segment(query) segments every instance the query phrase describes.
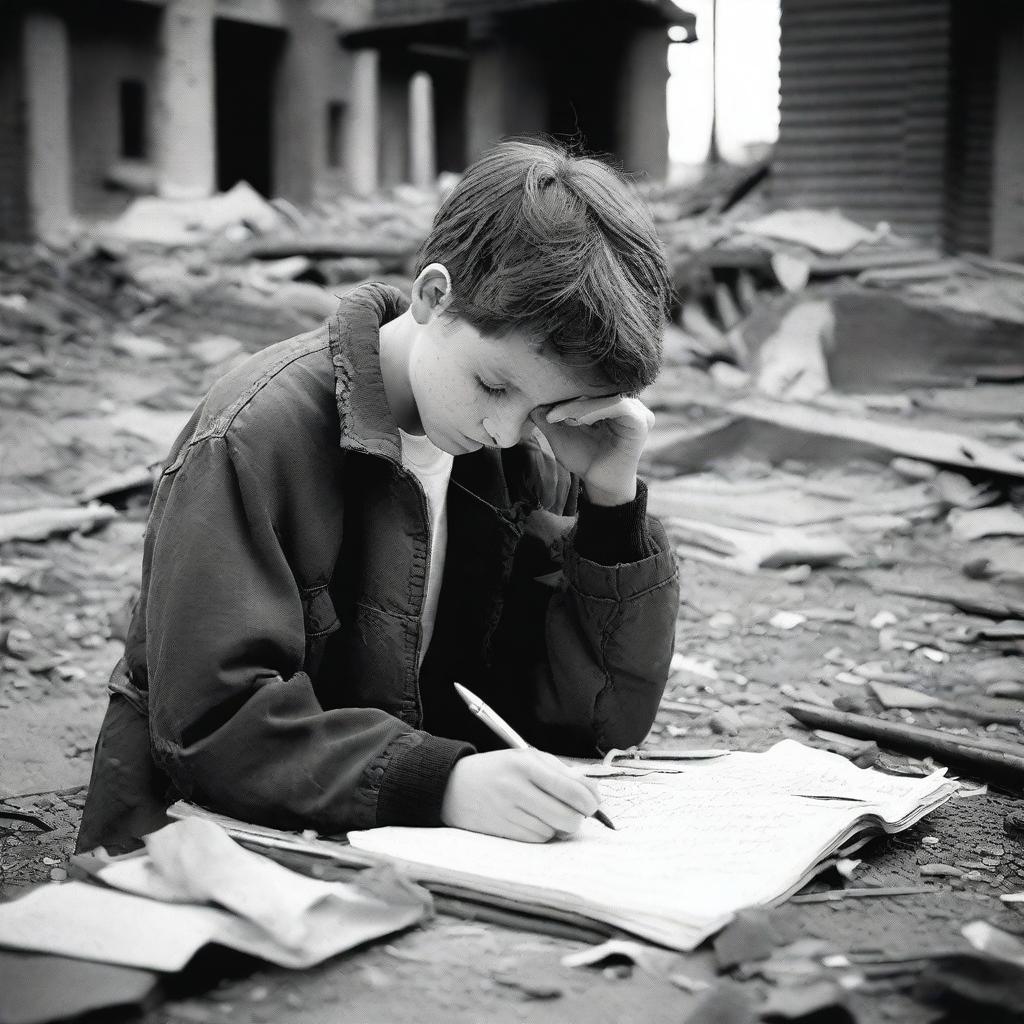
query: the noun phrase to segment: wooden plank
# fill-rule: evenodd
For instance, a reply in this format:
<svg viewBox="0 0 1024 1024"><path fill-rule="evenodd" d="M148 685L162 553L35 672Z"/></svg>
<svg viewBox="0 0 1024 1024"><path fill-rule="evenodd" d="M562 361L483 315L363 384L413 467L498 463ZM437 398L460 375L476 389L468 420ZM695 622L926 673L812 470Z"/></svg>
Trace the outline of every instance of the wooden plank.
<svg viewBox="0 0 1024 1024"><path fill-rule="evenodd" d="M724 407L729 411L763 422L767 422L808 433L854 440L893 452L932 462L1016 476L1024 476L1024 456L963 434L867 420L808 405L778 402L758 396L748 396L730 402Z"/></svg>

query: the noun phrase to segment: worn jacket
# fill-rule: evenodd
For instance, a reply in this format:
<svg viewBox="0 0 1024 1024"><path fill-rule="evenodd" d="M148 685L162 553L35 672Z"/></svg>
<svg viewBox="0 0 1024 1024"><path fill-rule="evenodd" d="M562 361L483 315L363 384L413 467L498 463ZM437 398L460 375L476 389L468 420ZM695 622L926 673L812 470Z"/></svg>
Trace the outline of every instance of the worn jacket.
<svg viewBox="0 0 1024 1024"><path fill-rule="evenodd" d="M351 291L325 325L254 355L215 384L174 445L153 495L144 546L142 587L97 747L79 846L128 847L141 832L160 825L163 808L178 795L251 822L330 833L387 824L436 825L451 768L460 756L499 745L461 705L451 683L463 681L539 747L564 754L591 755L642 741L652 723L667 677L678 605L678 579L673 553L658 522L646 516L644 488L633 505L611 510L589 507L539 435L509 450L484 450L455 458L448 492L448 554L433 638L420 668L421 611L430 554L425 497L417 479L402 467L398 430L387 404L379 364L379 327L408 305L397 289L370 284ZM637 556L604 565L583 555L610 543Z"/></svg>

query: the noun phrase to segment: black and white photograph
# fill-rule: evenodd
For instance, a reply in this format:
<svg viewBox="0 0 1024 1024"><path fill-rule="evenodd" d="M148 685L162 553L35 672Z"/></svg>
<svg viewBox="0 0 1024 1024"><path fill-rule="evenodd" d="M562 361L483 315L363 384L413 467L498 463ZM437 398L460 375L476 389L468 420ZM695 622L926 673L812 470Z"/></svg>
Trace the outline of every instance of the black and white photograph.
<svg viewBox="0 0 1024 1024"><path fill-rule="evenodd" d="M1024 1024L1024 1L999 0L0 0L0 1024Z"/></svg>

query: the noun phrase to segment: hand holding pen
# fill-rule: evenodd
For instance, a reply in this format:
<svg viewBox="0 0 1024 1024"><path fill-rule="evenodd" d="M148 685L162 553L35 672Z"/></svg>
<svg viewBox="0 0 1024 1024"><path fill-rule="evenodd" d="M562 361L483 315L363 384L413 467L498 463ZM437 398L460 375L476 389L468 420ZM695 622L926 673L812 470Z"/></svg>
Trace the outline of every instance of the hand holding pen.
<svg viewBox="0 0 1024 1024"><path fill-rule="evenodd" d="M523 841L544 842L556 836L568 836L577 831L585 817L599 817L607 827L615 828L599 809L599 794L596 782L569 768L552 755L531 748L508 724L469 691L456 684L460 695L472 712L513 749L470 755L457 762L452 771L444 798L441 817L445 824Z"/></svg>

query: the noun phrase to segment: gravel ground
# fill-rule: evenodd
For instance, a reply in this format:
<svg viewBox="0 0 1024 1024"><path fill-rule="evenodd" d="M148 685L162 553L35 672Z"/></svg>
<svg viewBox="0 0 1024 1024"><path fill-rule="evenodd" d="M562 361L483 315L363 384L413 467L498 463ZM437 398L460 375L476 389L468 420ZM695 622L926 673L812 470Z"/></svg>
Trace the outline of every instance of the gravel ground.
<svg viewBox="0 0 1024 1024"><path fill-rule="evenodd" d="M719 744L756 751L787 735L821 745L780 710L787 699L816 695L849 708L877 709L866 686L836 680L846 665L884 661L892 671L914 671L933 693L970 690L972 666L999 654L992 643L958 644L942 640L949 660L938 664L916 652L881 650L877 614L889 611L906 634L964 618L940 603L879 594L879 585L961 586L956 567L970 551L957 549L940 522L885 540L891 567L871 570L872 590L859 571L820 568L796 583L774 574L746 576L698 563L683 564L686 601L681 609L677 649L717 680L684 668L670 678L668 699L705 706L701 715L663 708L648 743L656 747ZM572 970L559 966L559 956L585 943L442 914L420 929L300 973L271 969L243 958L205 958L168 986L168 999L141 1017L149 1021L441 1021L680 1021L698 998L662 977L624 966ZM38 814L51 829L42 833L31 823L0 819L0 898L12 898L28 886L64 876L87 780L92 739L105 702L105 677L118 654L127 608L137 583L142 523L138 510L94 534L14 547L15 563L40 562L31 586L6 589L4 616L18 654L5 654L0 700L3 716L2 792L8 804ZM826 939L843 951L874 950L902 956L961 946L959 928L979 917L1011 930L1024 931L1022 912L997 900L1000 893L1024 890L1024 844L1003 831L1003 818L1020 800L992 788L986 793L953 800L909 831L867 845L853 886L931 885L928 894L787 906L785 913L799 936ZM934 1019L935 1010L912 998L917 970L871 982L850 997L860 1021L924 1021ZM679 960L676 973L715 982L714 956L706 948ZM773 626L769 620L781 609L811 614L792 629ZM921 723L963 728L963 721L933 710L913 716ZM960 869L962 877L921 877L920 866L939 862ZM772 986L754 976L742 983L762 1000ZM913 759L885 754L885 766L913 771ZM989 731L1010 739L1017 730L1002 725ZM834 876L825 886L845 884Z"/></svg>
<svg viewBox="0 0 1024 1024"><path fill-rule="evenodd" d="M866 675L901 672L917 689L958 700L983 696L994 659L1022 653L1011 641L964 640L963 628L987 621L939 601L894 596L886 588L910 587L971 597L1024 600L1024 593L965 578L960 566L986 557L995 566L1015 553L1012 540L957 541L939 510L936 517L856 537L857 556L848 565L742 574L696 560L683 562L684 597L676 640L680 662L647 745L762 750L785 736L827 745L792 722L782 705L799 699L879 714ZM563 968L559 957L586 942L443 913L422 927L300 973L274 969L241 957L203 956L179 977L167 979L158 1004L126 1016L138 1021L447 1022L576 1021L657 1024L684 1020L699 998L672 974L713 984L721 981L708 946L655 973L617 963L589 969ZM91 534L0 544L0 799L39 821L0 817L0 900L65 877L89 774L92 744L104 709L106 677L118 657L139 577L145 491L119 495L120 516ZM253 315L212 289L184 307L147 314L119 350L98 327L90 338L79 334L0 375L0 510L71 502L101 474L144 466L161 458L176 423L233 358L291 332L265 308ZM1024 843L1003 831L1005 814L1020 806L1019 793L971 788L905 833L864 846L852 886L929 885L927 894L787 905L776 913L792 935L828 941L840 950L884 959L963 947L961 925L979 918L1022 933L1021 905L1001 904L999 894L1024 890ZM920 963L895 974L872 977L848 997L859 1021L919 1022L937 1019L939 1012L916 996ZM883 462L785 466L786 473L878 490L901 482ZM979 733L975 723L936 711L884 713L884 717ZM780 988L778 982L742 970L733 974L759 1004ZM912 773L928 769L910 758L885 752L878 767ZM739 479L769 471L738 459L723 471ZM992 726L989 732L1005 740L1020 737L1016 726ZM920 874L931 864L946 864L954 875ZM840 888L845 880L831 875L816 887ZM224 337L243 324L245 345Z"/></svg>

